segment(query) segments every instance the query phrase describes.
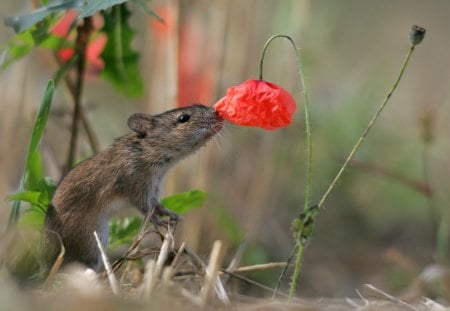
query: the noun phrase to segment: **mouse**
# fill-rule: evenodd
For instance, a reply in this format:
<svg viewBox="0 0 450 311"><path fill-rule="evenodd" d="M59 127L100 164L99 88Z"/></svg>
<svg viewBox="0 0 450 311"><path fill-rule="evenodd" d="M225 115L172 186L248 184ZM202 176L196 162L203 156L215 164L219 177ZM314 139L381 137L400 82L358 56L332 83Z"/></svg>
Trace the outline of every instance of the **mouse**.
<svg viewBox="0 0 450 311"><path fill-rule="evenodd" d="M176 223L180 218L177 214L165 208L160 202L161 187L164 176L173 165L183 158L193 153L204 145L216 134L221 131L224 122L213 107L197 104L174 109L155 115L137 113L130 116L128 120L129 133L117 138L108 148L75 166L59 183L46 213L44 228L45 241L44 246L45 260L48 266L53 264L61 249L61 242L65 249L63 264L78 262L96 271L101 269L101 256L93 232L96 231L103 246L106 250L108 242L108 219L114 211L123 206L134 205L144 216L148 216L155 226L163 226L169 223Z"/></svg>

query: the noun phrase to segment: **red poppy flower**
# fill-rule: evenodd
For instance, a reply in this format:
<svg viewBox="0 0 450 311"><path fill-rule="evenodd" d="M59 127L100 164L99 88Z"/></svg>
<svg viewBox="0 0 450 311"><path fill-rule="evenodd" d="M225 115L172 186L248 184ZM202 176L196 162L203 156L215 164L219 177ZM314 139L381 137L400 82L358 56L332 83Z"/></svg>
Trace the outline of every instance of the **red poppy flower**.
<svg viewBox="0 0 450 311"><path fill-rule="evenodd" d="M296 110L296 104L294 98L285 90L276 84L260 80L249 80L239 85L228 88L226 95L216 103L214 107L221 117L235 124L247 126L255 126L270 130L280 128L289 125Z"/></svg>

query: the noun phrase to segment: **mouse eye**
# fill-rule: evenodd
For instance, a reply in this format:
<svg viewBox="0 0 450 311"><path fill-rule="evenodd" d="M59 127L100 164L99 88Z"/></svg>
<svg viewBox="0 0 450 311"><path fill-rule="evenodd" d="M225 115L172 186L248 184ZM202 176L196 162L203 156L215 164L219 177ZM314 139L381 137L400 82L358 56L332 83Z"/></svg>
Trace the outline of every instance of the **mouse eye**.
<svg viewBox="0 0 450 311"><path fill-rule="evenodd" d="M177 123L184 123L188 121L189 121L190 117L190 115L188 114L183 114L179 116L177 121L179 122Z"/></svg>

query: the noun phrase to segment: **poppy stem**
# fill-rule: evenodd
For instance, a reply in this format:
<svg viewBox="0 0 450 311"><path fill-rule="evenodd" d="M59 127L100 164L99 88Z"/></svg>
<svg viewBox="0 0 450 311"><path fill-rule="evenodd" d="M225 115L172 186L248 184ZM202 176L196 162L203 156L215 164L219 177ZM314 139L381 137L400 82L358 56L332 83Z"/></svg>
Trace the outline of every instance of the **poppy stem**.
<svg viewBox="0 0 450 311"><path fill-rule="evenodd" d="M260 59L259 68L260 69L259 78L261 81L263 78L263 64L266 52L270 44L274 39L279 38L287 39L291 44L296 54L297 67L300 85L300 88L303 90L304 102L305 126L306 130L307 154L306 173L306 183L304 207L301 214L311 214L313 219L317 209L311 209L310 206L312 172L312 147L311 130L309 112L309 101L303 71L302 72L301 60L299 50L291 37L287 35L274 35L267 40L262 50ZM296 292L298 280L301 268L302 258L304 245L302 229L293 226L294 234L296 238L296 244L292 253L296 253L296 258L294 268L294 272L289 292L289 298L292 298ZM274 296L276 296L279 283L274 292ZM282 276L281 276L278 281L281 282Z"/></svg>
<svg viewBox="0 0 450 311"><path fill-rule="evenodd" d="M318 204L319 210L323 206L325 202L332 190L335 186L351 160L367 136L372 127L389 101L392 95L396 89L403 75L412 54L415 49L415 45L411 45L398 75L391 89L378 109L375 114L369 122L367 126L362 134L357 141L344 162L342 166L335 177L322 197Z"/></svg>

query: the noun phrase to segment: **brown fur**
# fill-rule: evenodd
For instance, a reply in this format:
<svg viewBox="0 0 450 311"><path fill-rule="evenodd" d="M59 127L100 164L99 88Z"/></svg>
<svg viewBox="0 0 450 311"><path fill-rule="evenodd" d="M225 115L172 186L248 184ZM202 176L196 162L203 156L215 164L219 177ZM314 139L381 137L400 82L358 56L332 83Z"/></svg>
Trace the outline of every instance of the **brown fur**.
<svg viewBox="0 0 450 311"><path fill-rule="evenodd" d="M138 208L144 215L155 209L158 215L154 215L153 222L160 223L160 216L167 215L176 220L176 215L164 209L159 203L160 184L163 177L169 168L183 157L194 152L202 146L216 133L222 129L223 122L213 108L200 105L171 110L155 116L136 114L130 117L128 123L133 132L118 138L107 149L76 166L62 181L56 191L46 217L45 226L47 237L46 257L50 265L56 257L60 248L58 234L66 249L65 262L78 261L96 270L100 268L100 255L92 232L97 231L102 242L106 247L108 239L107 219L115 207L127 202Z"/></svg>

